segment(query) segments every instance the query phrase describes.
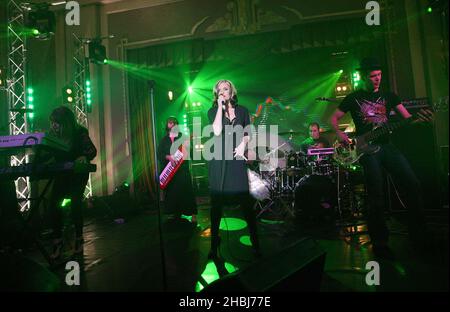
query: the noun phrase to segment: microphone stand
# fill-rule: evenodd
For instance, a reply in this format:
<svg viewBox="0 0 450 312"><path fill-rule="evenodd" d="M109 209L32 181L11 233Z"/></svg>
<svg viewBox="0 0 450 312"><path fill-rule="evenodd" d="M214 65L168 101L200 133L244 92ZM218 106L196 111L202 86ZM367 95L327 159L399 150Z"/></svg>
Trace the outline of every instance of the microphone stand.
<svg viewBox="0 0 450 312"><path fill-rule="evenodd" d="M154 103L154 92L155 80L149 80L148 82L150 93L150 103L152 123L152 137L154 152L153 154L155 162L155 169L154 173L156 189L156 202L158 213L158 227L160 246L160 250L162 265L163 290L167 291L166 267L165 262L165 254L163 241L162 236L161 216L160 199L159 176L159 170L157 150L156 131L156 125Z"/></svg>

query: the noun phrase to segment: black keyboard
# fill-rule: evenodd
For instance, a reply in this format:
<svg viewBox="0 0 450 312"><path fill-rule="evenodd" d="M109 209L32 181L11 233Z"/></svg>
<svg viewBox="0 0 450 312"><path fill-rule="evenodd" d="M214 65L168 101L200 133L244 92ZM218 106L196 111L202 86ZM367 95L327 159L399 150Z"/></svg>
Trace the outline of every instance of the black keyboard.
<svg viewBox="0 0 450 312"><path fill-rule="evenodd" d="M18 166L13 166L0 168L0 180L9 180L16 179L20 177L28 176L34 179L45 179L52 178L59 175L70 173L82 174L83 173L95 172L97 167L95 164L88 163L68 162L61 162L63 163L43 164L35 164L29 163L24 165Z"/></svg>

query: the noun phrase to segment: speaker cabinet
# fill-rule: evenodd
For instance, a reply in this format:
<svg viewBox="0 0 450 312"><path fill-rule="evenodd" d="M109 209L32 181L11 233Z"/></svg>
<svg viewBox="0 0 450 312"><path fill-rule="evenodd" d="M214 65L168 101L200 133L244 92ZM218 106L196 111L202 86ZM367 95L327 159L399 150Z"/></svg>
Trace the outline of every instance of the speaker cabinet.
<svg viewBox="0 0 450 312"><path fill-rule="evenodd" d="M263 292L272 291L276 292L319 291L320 289L322 276L326 254L321 249L315 241L309 238L303 238L280 252L262 259L246 268L228 275L208 285L202 292L225 292L229 291L238 292Z"/></svg>

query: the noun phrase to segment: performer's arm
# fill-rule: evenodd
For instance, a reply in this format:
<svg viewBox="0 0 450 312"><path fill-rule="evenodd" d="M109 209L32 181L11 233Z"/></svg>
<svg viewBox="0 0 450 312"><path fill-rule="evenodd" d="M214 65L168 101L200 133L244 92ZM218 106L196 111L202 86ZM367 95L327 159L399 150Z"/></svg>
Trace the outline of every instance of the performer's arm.
<svg viewBox="0 0 450 312"><path fill-rule="evenodd" d="M405 119L411 118L412 116L404 106L404 105L400 103L395 108L400 115Z"/></svg>
<svg viewBox="0 0 450 312"><path fill-rule="evenodd" d="M80 136L82 151L82 155L79 156L76 160L76 161L85 163L95 158L97 154L97 150L95 146L92 142L90 138L87 130L83 129Z"/></svg>
<svg viewBox="0 0 450 312"><path fill-rule="evenodd" d="M332 126L335 131L337 135L343 142L348 144L351 143L347 135L347 134L339 129L339 121L345 114L346 113L340 110L341 109L336 109L336 110L332 116L330 121Z"/></svg>
<svg viewBox="0 0 450 312"><path fill-rule="evenodd" d="M221 135L222 129L223 110L221 106L218 105L216 114L214 119L213 124L214 135L218 136Z"/></svg>

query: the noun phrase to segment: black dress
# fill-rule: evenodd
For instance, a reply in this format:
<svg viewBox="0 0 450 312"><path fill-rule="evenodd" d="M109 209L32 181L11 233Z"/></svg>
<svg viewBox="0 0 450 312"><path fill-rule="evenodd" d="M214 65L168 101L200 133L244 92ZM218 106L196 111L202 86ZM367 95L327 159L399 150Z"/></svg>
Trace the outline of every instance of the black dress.
<svg viewBox="0 0 450 312"><path fill-rule="evenodd" d="M230 121L223 113L222 125L223 127L220 136L214 136L215 146L222 146L221 159L213 159L209 161L209 182L211 194L233 195L249 193L249 184L245 160L233 158L233 160L225 160L227 150L232 152L227 156L233 156L232 151L239 145L242 140L235 131L226 131L225 125L242 126L244 130L250 123L250 117L247 108L242 106L236 105L235 110L235 118ZM211 124L213 123L217 112L217 107L212 107L208 112L208 117ZM248 131L244 131L243 136L252 135ZM228 149L225 148L227 144Z"/></svg>
<svg viewBox="0 0 450 312"><path fill-rule="evenodd" d="M193 190L191 176L189 170L189 165L188 160L185 160L173 177L169 184L167 186L164 192L165 213L170 214L175 214L176 216L197 214L197 208ZM160 142L158 149L158 156L160 164L160 171L161 173L169 162L165 157L170 154L170 149L172 145L172 142L169 135L165 135ZM181 137L181 132L175 140L175 141Z"/></svg>
<svg viewBox="0 0 450 312"><path fill-rule="evenodd" d="M71 207L73 220L77 238L82 236L83 225L82 204L84 191L90 175L87 173L78 174L74 173L72 174L66 174L57 176L54 180L52 192L50 200L50 210L52 217L53 236L57 239L62 237L63 219L63 215L59 205L62 199L67 197L72 199ZM85 156L88 162L95 158L97 151L89 136L87 129L79 125L75 130L71 139L70 149L68 153L62 154L58 154L55 158L57 162L63 162L74 161L81 156Z"/></svg>
<svg viewBox="0 0 450 312"><path fill-rule="evenodd" d="M245 127L250 124L249 111L244 107L235 105L235 119L230 120L223 115L221 135L212 137L215 141L214 147L222 147L221 152L209 162L209 180L211 196L211 208L210 212L211 224L211 249L209 257L216 258L220 243L219 230L223 207L229 204L239 204L249 228L251 242L255 251L259 252L259 243L257 234L256 219L253 209L254 201L249 192L249 184L245 160L237 159L233 157L233 151L242 141L242 137L252 135ZM208 112L208 117L211 124L213 124L217 111L217 107L213 107ZM226 125L231 125L235 129L227 129ZM224 160L226 156L230 156L231 160ZM240 133L239 129L244 130Z"/></svg>

